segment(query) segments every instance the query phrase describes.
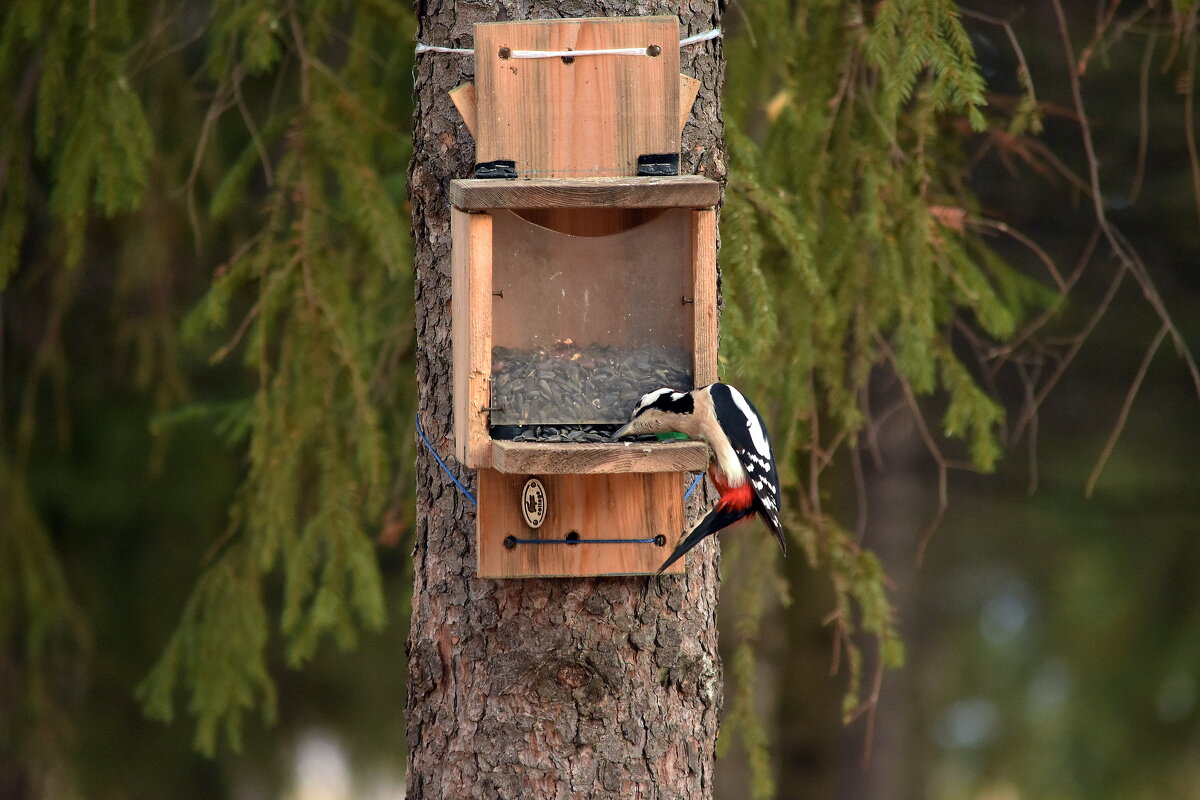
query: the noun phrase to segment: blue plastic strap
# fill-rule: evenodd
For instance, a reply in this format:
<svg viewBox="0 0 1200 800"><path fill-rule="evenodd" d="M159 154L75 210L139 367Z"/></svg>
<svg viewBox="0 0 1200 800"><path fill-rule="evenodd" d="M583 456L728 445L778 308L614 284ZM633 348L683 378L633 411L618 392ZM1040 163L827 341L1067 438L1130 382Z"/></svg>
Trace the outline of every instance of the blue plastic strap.
<svg viewBox="0 0 1200 800"><path fill-rule="evenodd" d="M440 457L424 434L419 419L419 414L415 415L416 429L422 441L438 463L453 482L472 504L477 506L477 502L475 498L459 480L454 475Z"/></svg>
<svg viewBox="0 0 1200 800"><path fill-rule="evenodd" d="M589 544L627 544L631 543L644 544L658 544L655 538L628 538L606 539L522 539L513 537L511 541L515 544L566 544L570 545Z"/></svg>

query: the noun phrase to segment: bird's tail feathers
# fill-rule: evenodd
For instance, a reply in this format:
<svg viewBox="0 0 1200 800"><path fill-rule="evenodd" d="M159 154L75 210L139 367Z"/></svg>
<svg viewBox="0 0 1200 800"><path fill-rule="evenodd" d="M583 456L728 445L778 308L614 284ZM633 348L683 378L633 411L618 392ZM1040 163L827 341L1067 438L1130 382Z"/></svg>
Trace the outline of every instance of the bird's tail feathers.
<svg viewBox="0 0 1200 800"><path fill-rule="evenodd" d="M786 557L787 544L784 532L779 524L775 521L768 518L764 513L764 521L778 543L781 549L782 554Z"/></svg>
<svg viewBox="0 0 1200 800"><path fill-rule="evenodd" d="M745 510L736 511L723 508L719 505L711 510L691 531L679 544L671 555L657 570L660 574L697 545L705 538L734 523L748 516Z"/></svg>

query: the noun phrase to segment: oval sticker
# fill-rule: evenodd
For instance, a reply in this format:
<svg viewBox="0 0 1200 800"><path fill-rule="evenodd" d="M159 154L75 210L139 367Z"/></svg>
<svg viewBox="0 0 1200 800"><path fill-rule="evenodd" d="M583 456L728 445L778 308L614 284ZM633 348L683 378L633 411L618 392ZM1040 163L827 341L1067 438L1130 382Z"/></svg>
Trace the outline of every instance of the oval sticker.
<svg viewBox="0 0 1200 800"><path fill-rule="evenodd" d="M547 505L545 486L537 478L531 478L525 484L522 491L521 502L522 514L528 526L535 529L541 526L545 520Z"/></svg>

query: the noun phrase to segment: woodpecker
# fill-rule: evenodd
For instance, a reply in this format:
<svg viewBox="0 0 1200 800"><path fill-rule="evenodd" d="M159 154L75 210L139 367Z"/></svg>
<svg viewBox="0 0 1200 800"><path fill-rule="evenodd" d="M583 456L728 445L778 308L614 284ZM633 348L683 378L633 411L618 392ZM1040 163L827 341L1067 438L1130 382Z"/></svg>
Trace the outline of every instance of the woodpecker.
<svg viewBox="0 0 1200 800"><path fill-rule="evenodd" d="M707 442L713 455L707 474L721 496L716 505L686 536L659 569L659 574L704 539L731 525L750 520L756 513L760 515L786 555L786 543L778 517L780 492L777 470L765 425L755 407L734 387L723 383L715 383L690 392L680 392L666 387L642 396L627 423L613 435L613 439L639 434L677 432Z"/></svg>

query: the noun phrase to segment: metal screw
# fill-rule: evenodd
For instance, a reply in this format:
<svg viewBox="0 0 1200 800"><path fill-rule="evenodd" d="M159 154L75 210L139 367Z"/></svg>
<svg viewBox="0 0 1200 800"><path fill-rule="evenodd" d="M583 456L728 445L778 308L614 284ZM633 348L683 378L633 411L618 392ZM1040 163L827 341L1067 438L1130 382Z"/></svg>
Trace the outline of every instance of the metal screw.
<svg viewBox="0 0 1200 800"><path fill-rule="evenodd" d="M683 296L682 299L682 305L694 304L694 299Z"/></svg>
<svg viewBox="0 0 1200 800"><path fill-rule="evenodd" d="M501 59L509 59L511 56L511 50L508 46L504 46L499 48L498 54Z"/></svg>
<svg viewBox="0 0 1200 800"><path fill-rule="evenodd" d="M493 296L499 297L503 300L504 294L504 290L500 290L498 291L493 291Z"/></svg>
<svg viewBox="0 0 1200 800"><path fill-rule="evenodd" d="M653 45L648 46L646 51L648 56L653 57L658 57L661 53L661 47L655 44L651 44Z"/></svg>
<svg viewBox="0 0 1200 800"><path fill-rule="evenodd" d="M659 534L655 536L653 541L655 545L661 547L665 546L666 540L664 535Z"/></svg>

